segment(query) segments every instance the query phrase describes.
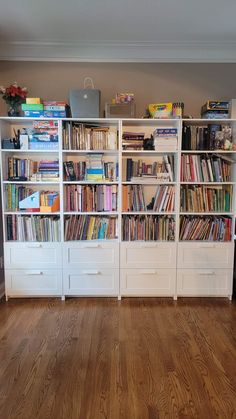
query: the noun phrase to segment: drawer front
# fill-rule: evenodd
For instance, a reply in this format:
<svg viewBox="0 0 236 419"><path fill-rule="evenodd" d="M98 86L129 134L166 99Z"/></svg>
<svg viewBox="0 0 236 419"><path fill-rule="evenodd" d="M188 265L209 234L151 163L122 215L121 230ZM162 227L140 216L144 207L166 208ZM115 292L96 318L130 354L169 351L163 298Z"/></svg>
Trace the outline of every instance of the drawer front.
<svg viewBox="0 0 236 419"><path fill-rule="evenodd" d="M61 247L61 243L20 243L5 243L4 247L5 249L5 267L12 269L38 268L51 269L56 269L62 266Z"/></svg>
<svg viewBox="0 0 236 419"><path fill-rule="evenodd" d="M64 270L63 277L63 295L94 296L98 295L103 296L118 296L119 290L119 269L93 269L90 267L88 268L72 270Z"/></svg>
<svg viewBox="0 0 236 419"><path fill-rule="evenodd" d="M228 296L232 295L232 285L233 271L230 269L215 269L217 270L209 269L194 270L188 269L183 269L178 271L177 276L177 295L180 296Z"/></svg>
<svg viewBox="0 0 236 419"><path fill-rule="evenodd" d="M126 296L175 296L176 269L121 269L121 295Z"/></svg>
<svg viewBox="0 0 236 419"><path fill-rule="evenodd" d="M176 268L176 243L121 243L121 267L124 268Z"/></svg>
<svg viewBox="0 0 236 419"><path fill-rule="evenodd" d="M204 268L231 269L233 265L233 255L234 247L233 243L179 243L178 248L178 268L197 268Z"/></svg>
<svg viewBox="0 0 236 419"><path fill-rule="evenodd" d="M6 282L6 289L7 295L12 296L58 296L62 295L62 274L61 270L47 270L33 269L7 270L7 268L5 272Z"/></svg>
<svg viewBox="0 0 236 419"><path fill-rule="evenodd" d="M80 243L64 244L63 249L63 261L64 267L71 268L81 268L89 264L90 267L95 267L99 266L105 268L114 268L119 267L119 243L88 243Z"/></svg>

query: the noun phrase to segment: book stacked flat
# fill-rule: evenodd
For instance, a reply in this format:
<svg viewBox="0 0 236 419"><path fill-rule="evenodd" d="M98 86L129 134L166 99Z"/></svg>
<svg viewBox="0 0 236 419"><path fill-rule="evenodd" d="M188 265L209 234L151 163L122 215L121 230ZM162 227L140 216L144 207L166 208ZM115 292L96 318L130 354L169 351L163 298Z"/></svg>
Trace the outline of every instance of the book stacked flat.
<svg viewBox="0 0 236 419"><path fill-rule="evenodd" d="M122 144L123 150L143 150L143 148L145 133L141 132L123 132L122 139Z"/></svg>
<svg viewBox="0 0 236 419"><path fill-rule="evenodd" d="M153 134L155 150L158 151L176 151L177 149L177 145L178 141L177 140L178 133L177 128L156 128Z"/></svg>
<svg viewBox="0 0 236 419"><path fill-rule="evenodd" d="M101 181L104 177L103 157L103 154L91 154L93 155L88 155L86 159L86 180L91 181Z"/></svg>
<svg viewBox="0 0 236 419"><path fill-rule="evenodd" d="M39 121L33 121L32 126L33 124L33 129L29 131L28 135L29 137L29 149L38 150L58 150L58 121L53 120L47 121L43 121L37 120Z"/></svg>
<svg viewBox="0 0 236 419"><path fill-rule="evenodd" d="M59 160L50 161L46 160L42 160L38 162L37 161L36 171L32 175L30 179L32 181L37 181L54 182L58 182L59 180Z"/></svg>
<svg viewBox="0 0 236 419"><path fill-rule="evenodd" d="M53 101L43 101L44 111L43 113L44 117L49 118L64 118L67 116L66 111L68 105L67 104L65 101L57 101L51 100Z"/></svg>
<svg viewBox="0 0 236 419"><path fill-rule="evenodd" d="M21 104L21 108L24 114L24 116L29 117L40 118L44 117L44 107L42 103L40 98L33 98L29 97L31 98L26 98L26 103Z"/></svg>

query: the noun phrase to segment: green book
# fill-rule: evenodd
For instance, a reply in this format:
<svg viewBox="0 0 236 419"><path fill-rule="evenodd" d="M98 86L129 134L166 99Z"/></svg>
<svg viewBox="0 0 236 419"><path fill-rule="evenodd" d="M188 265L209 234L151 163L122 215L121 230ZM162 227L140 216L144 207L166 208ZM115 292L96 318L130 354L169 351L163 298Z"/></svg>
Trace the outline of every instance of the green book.
<svg viewBox="0 0 236 419"><path fill-rule="evenodd" d="M35 110L40 111L44 109L44 105L42 104L29 104L23 103L22 106L22 110L25 111L33 111Z"/></svg>

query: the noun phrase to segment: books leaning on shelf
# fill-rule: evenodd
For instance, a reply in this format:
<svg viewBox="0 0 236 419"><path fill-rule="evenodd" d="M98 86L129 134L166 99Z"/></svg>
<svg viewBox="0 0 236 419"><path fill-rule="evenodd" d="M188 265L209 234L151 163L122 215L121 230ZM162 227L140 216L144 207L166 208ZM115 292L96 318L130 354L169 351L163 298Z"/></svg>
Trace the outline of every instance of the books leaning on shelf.
<svg viewBox="0 0 236 419"><path fill-rule="evenodd" d="M64 150L117 150L117 131L115 128L104 126L105 127L99 126L88 125L76 122L64 122L63 127L63 146Z"/></svg>
<svg viewBox="0 0 236 419"><path fill-rule="evenodd" d="M139 240L144 241L175 241L175 219L170 216L144 215L122 215L122 239L125 241L135 241Z"/></svg>
<svg viewBox="0 0 236 419"><path fill-rule="evenodd" d="M70 211L89 212L96 211L100 212L107 211L117 211L117 199L118 191L117 185L106 185L66 185L65 190L66 207L66 211Z"/></svg>
<svg viewBox="0 0 236 419"><path fill-rule="evenodd" d="M232 185L223 186L223 185L181 185L180 202L180 208L182 212L231 212L233 190Z"/></svg>
<svg viewBox="0 0 236 419"><path fill-rule="evenodd" d="M229 182L231 179L231 174L232 164L236 162L235 160L230 157L226 156L222 154L182 154L181 159L181 181L188 182Z"/></svg>
<svg viewBox="0 0 236 419"><path fill-rule="evenodd" d="M47 212L58 211L59 209L59 196L58 192L50 191L35 191L32 189L21 185L11 184L7 184L5 187L5 192L6 211L17 211L21 210L30 211L46 211L43 207L47 207ZM38 202L36 206L35 204L36 200ZM34 199L30 199L30 197L34 197ZM56 205L52 204L56 203Z"/></svg>
<svg viewBox="0 0 236 419"><path fill-rule="evenodd" d="M226 242L231 240L232 220L230 217L222 216L180 216L180 241L193 241L197 240L204 241L213 241Z"/></svg>
<svg viewBox="0 0 236 419"><path fill-rule="evenodd" d="M82 240L103 240L116 239L118 232L118 227L117 225L118 221L117 217L105 217L85 215L81 215L77 216L73 215L65 218L64 230L65 236L65 241Z"/></svg>
<svg viewBox="0 0 236 419"><path fill-rule="evenodd" d="M149 210L155 212L170 212L174 211L175 195L175 186L157 186L155 195L152 199L151 203L147 207L146 203L144 189L143 185L123 185L122 195L123 209L124 212L133 211L144 211Z"/></svg>
<svg viewBox="0 0 236 419"><path fill-rule="evenodd" d="M182 150L230 150L234 149L234 145L232 139L232 130L230 126L226 124L213 123L211 124L198 126L192 125L186 123L183 125L182 142Z"/></svg>
<svg viewBox="0 0 236 419"><path fill-rule="evenodd" d="M60 218L57 216L41 216L36 215L32 216L24 215L20 216L16 215L7 215L6 225L7 227L7 240L13 241L30 242L55 242L60 241Z"/></svg>
<svg viewBox="0 0 236 419"><path fill-rule="evenodd" d="M155 183L157 180L167 182L174 180L174 155L163 155L162 157L160 156L157 161L147 163L147 162L140 160L135 160L131 158L127 158L123 165L123 179L133 182L138 181L148 182L152 179Z"/></svg>

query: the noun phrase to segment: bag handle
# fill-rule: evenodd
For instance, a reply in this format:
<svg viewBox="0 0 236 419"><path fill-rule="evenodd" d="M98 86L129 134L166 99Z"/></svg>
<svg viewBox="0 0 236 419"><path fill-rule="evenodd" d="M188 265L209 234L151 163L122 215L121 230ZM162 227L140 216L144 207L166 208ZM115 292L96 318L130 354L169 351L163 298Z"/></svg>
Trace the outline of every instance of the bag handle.
<svg viewBox="0 0 236 419"><path fill-rule="evenodd" d="M93 80L91 77L85 77L84 80L84 89L94 89L94 85Z"/></svg>

